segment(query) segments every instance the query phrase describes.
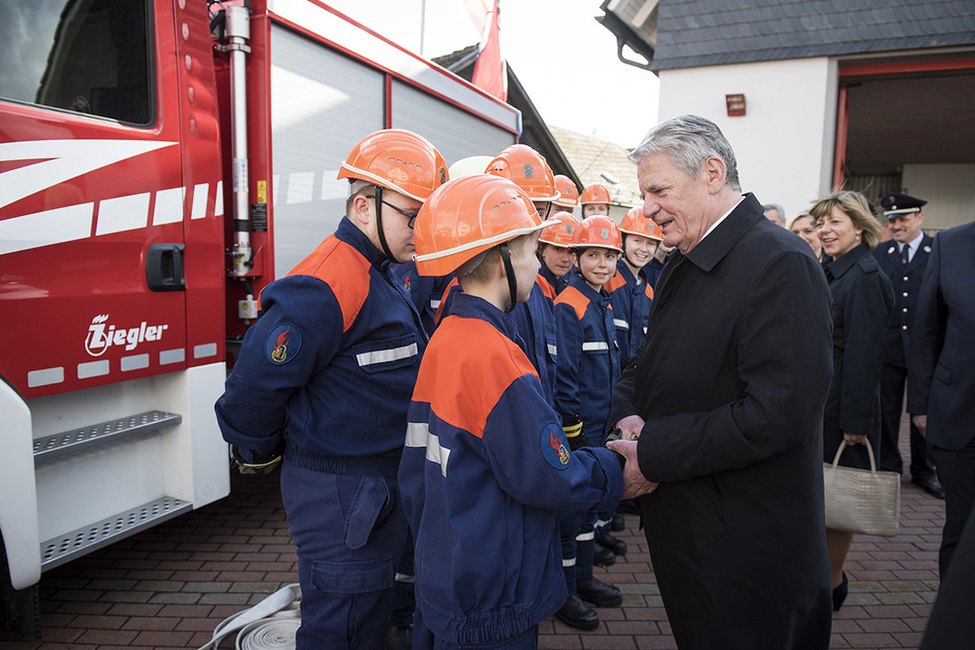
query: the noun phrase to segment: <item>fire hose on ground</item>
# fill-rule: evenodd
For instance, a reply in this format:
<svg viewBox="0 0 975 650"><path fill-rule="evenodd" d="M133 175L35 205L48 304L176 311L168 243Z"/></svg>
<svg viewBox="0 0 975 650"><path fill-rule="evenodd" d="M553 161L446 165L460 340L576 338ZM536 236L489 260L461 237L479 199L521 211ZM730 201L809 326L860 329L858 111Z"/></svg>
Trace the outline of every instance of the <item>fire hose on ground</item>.
<svg viewBox="0 0 975 650"><path fill-rule="evenodd" d="M295 646L295 635L300 623L300 587L295 582L280 589L249 609L236 613L218 624L214 631L212 639L198 650L217 650L221 642L230 635L237 633L236 642L236 650L293 650Z"/></svg>

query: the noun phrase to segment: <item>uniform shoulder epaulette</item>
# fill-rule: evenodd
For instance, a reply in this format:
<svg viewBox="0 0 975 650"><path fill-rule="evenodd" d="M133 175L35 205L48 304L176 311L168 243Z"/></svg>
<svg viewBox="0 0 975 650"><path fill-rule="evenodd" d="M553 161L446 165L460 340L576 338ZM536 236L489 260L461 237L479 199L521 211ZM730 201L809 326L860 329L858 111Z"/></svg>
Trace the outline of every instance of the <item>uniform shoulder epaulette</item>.
<svg viewBox="0 0 975 650"><path fill-rule="evenodd" d="M585 313L590 301L585 295L576 288L572 286L568 286L559 294L555 302L557 304L567 304L575 310L577 317L581 320Z"/></svg>
<svg viewBox="0 0 975 650"><path fill-rule="evenodd" d="M328 285L338 301L343 317L343 332L348 331L369 295L369 261L354 248L333 235L327 238L307 257L286 275L307 275L317 278Z"/></svg>
<svg viewBox="0 0 975 650"><path fill-rule="evenodd" d="M557 293L551 283L540 274L536 276L535 283L541 288L545 296L554 302L557 297Z"/></svg>
<svg viewBox="0 0 975 650"><path fill-rule="evenodd" d="M625 278L623 278L621 273L617 272L605 285L605 289L608 293L612 293L618 289L627 285L627 282Z"/></svg>
<svg viewBox="0 0 975 650"><path fill-rule="evenodd" d="M430 403L440 419L477 437L482 436L490 411L510 385L522 376L533 375L537 378L537 372L517 345L499 333L494 326L479 318L451 318L444 321L435 334L424 363L432 363L428 359L441 362L434 372L420 372L414 389L413 400ZM477 341L477 353L471 354L471 341Z"/></svg>

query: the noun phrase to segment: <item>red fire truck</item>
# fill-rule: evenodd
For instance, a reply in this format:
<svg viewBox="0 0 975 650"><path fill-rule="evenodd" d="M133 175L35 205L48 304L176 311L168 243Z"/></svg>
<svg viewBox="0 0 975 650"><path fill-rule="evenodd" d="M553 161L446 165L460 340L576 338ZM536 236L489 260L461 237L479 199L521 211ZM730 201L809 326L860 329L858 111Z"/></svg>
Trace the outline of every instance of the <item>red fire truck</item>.
<svg viewBox="0 0 975 650"><path fill-rule="evenodd" d="M348 185L335 179L339 164L359 137L385 127L413 129L435 143L449 163L473 154L491 154L518 140L520 112L315 0L234 0L41 0L0 4L0 19L8 36L0 44L0 442L1 581L10 593L37 584L42 571L228 494L229 458L212 412L237 344L256 315L255 298L266 284L287 272L338 225Z"/></svg>

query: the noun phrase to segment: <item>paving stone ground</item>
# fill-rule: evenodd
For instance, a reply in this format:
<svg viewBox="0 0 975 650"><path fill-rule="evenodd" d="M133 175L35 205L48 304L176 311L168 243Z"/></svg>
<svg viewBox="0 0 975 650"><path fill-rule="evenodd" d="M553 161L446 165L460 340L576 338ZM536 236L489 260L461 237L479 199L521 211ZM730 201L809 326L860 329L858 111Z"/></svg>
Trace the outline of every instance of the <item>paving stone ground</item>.
<svg viewBox="0 0 975 650"><path fill-rule="evenodd" d="M297 581L297 566L275 475L256 477L234 476L229 497L44 574L41 581L42 641L27 641L0 629L0 648L6 650L155 650L202 647L223 619L255 604L283 586ZM895 538L857 536L846 566L851 591L843 609L834 616L831 648L917 648L939 585L937 556L944 516L944 503L924 493L906 478L902 484L901 529ZM625 595L622 608L598 609L602 625L593 632L578 632L551 618L540 625L541 649L657 649L676 648L658 590L645 539L637 529L637 516L626 516L627 529L617 535L629 545L629 553L610 568L596 568L598 578L618 585ZM228 639L220 648L234 647Z"/></svg>

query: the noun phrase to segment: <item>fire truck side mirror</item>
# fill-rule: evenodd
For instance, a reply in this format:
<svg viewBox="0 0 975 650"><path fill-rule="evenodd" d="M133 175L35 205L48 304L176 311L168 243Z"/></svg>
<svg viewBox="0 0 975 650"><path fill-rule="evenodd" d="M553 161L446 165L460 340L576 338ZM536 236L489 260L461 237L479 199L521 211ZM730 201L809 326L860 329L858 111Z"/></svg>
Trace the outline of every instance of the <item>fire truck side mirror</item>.
<svg viewBox="0 0 975 650"><path fill-rule="evenodd" d="M148 288L153 291L185 291L185 284L183 258L184 244L180 243L162 243L149 246L146 253L146 275Z"/></svg>

